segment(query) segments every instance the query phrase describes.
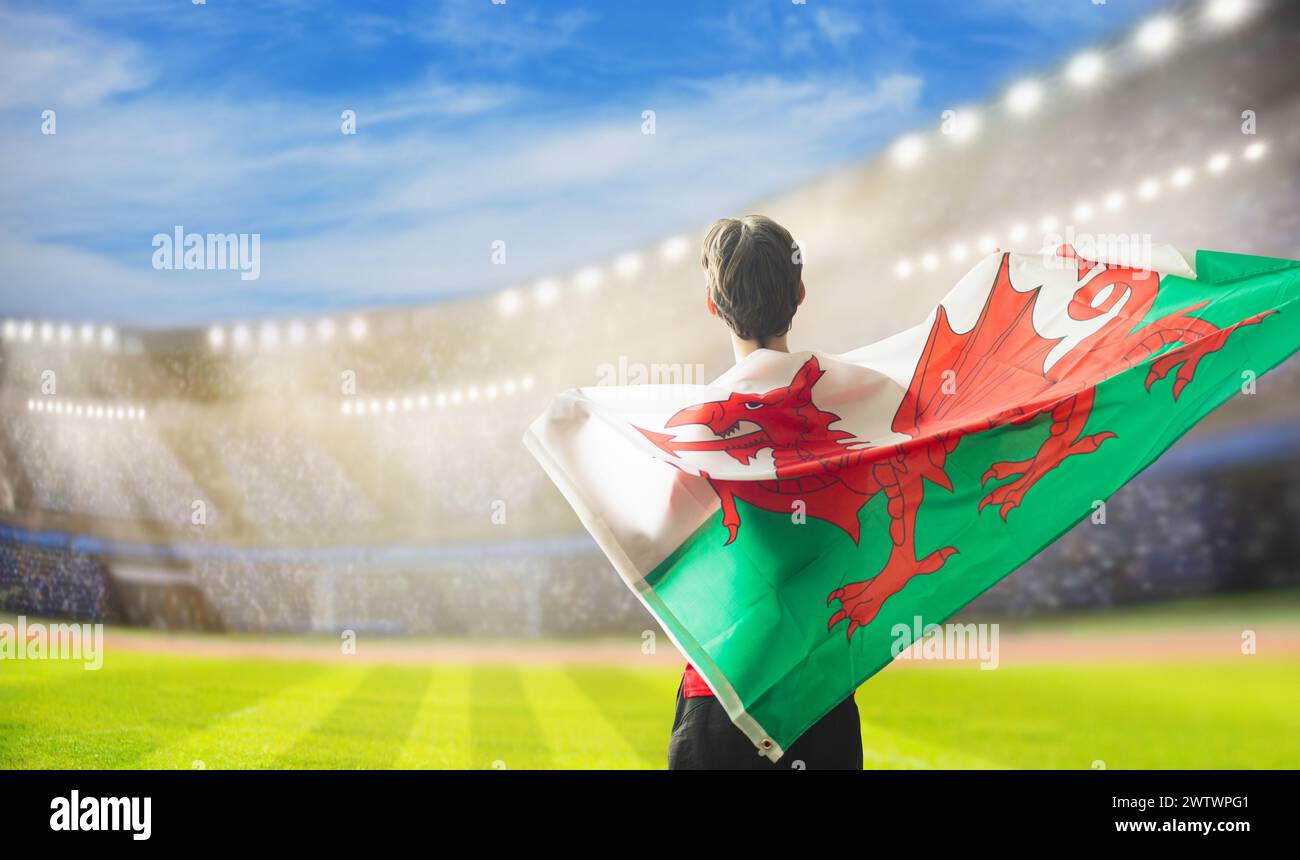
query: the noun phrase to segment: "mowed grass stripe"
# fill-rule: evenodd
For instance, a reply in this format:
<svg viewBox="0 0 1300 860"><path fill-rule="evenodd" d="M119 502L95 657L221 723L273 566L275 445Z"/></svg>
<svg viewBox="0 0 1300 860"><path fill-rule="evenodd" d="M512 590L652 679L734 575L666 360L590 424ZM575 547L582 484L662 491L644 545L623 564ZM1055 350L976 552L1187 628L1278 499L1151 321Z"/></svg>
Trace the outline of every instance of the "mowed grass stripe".
<svg viewBox="0 0 1300 860"><path fill-rule="evenodd" d="M450 666L434 669L427 690L402 751L394 767L410 769L465 769L474 766L471 753L471 668L464 666Z"/></svg>
<svg viewBox="0 0 1300 860"><path fill-rule="evenodd" d="M505 768L510 769L542 769L553 767L550 750L520 681L520 671L510 667L485 665L472 668L471 681L471 717L469 759L466 765L469 769ZM530 666L523 671L535 671Z"/></svg>
<svg viewBox="0 0 1300 860"><path fill-rule="evenodd" d="M341 699L311 731L304 734L286 754L275 763L278 768L316 768L365 769L390 768L396 763L409 737L432 674L429 667L379 666L369 670L347 696Z"/></svg>
<svg viewBox="0 0 1300 860"><path fill-rule="evenodd" d="M122 652L107 654L102 669L90 672L74 661L38 661L0 664L0 766L7 768L135 768L156 750L203 730L321 671L318 665L299 666L276 662L249 667L244 662L210 658Z"/></svg>
<svg viewBox="0 0 1300 860"><path fill-rule="evenodd" d="M347 697L362 679L364 672L353 666L324 666L317 664L293 664L298 670L299 683L287 685L262 699L251 703L201 730L182 737L142 758L135 766L143 768L193 768L198 761L206 769L252 769L277 767L283 754L314 729L333 708ZM228 685L237 678L261 676L267 669L261 662L233 663L223 680Z"/></svg>
<svg viewBox="0 0 1300 860"><path fill-rule="evenodd" d="M521 675L521 683L551 754L553 768L637 768L645 766L636 752L616 729L589 700L561 667L537 667Z"/></svg>
<svg viewBox="0 0 1300 860"><path fill-rule="evenodd" d="M1296 768L1300 753L1300 665L1240 659L1210 663L1164 662L1128 665L1004 666L986 673L973 668L929 668L918 671L884 671L858 691L863 722L936 749L952 749L1011 768L1089 769L1097 761L1109 768Z"/></svg>
<svg viewBox="0 0 1300 860"><path fill-rule="evenodd" d="M627 746L636 753L638 767L664 768L667 761L667 749L673 721L676 689L681 677L680 670L660 668L604 668L585 666L569 666L566 674L587 700L619 734Z"/></svg>
<svg viewBox="0 0 1300 860"><path fill-rule="evenodd" d="M863 751L863 765L866 770L963 769L989 770L1002 768L998 764L967 753L951 746L945 746L909 737L864 721L862 725Z"/></svg>

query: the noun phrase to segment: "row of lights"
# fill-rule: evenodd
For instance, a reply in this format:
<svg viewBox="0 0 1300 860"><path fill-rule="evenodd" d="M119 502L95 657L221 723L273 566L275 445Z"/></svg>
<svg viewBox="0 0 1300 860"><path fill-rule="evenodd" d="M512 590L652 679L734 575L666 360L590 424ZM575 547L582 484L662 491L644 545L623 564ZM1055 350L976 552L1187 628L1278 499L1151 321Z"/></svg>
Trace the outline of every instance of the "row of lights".
<svg viewBox="0 0 1300 860"><path fill-rule="evenodd" d="M965 262L973 250L980 254L988 254L1002 246L996 236L986 234L970 244L959 242L952 245L947 256L949 261L955 264ZM916 270L933 271L939 267L942 258L938 252L932 251L924 254L915 265L911 260L901 260L895 265L894 274L901 279L909 278ZM1163 189L1162 181L1151 176L1138 184L1134 195L1141 201L1150 201L1159 195ZM1177 190L1185 189L1196 179L1196 173L1191 167L1183 166L1176 169L1167 179L1168 186ZM1233 160L1228 154L1220 152L1210 157L1205 164L1205 172L1211 175L1223 174L1231 165ZM1129 198L1121 191L1116 190L1106 194L1099 205L1103 211L1114 212L1123 209ZM1006 235L1009 244L1022 243L1030 234L1030 227L1022 221L1010 225ZM1073 221L1087 221L1093 217L1098 207L1089 201L1081 201L1071 210ZM1266 143L1256 141L1247 146L1241 155L1245 161L1257 161L1267 153ZM1054 215L1045 215L1037 223L1038 230L1045 234L1061 229L1062 221Z"/></svg>
<svg viewBox="0 0 1300 860"><path fill-rule="evenodd" d="M53 322L37 322L30 320L5 319L0 326L0 334L5 342L18 342L22 343L39 342L45 344L57 343L68 346L92 347L98 345L106 350L114 348L118 343L117 332L110 326L97 327L87 323L75 328L69 323L57 324Z"/></svg>
<svg viewBox="0 0 1300 860"><path fill-rule="evenodd" d="M272 322L265 322L255 328L246 324L236 324L228 329L221 326L214 326L209 329L207 338L209 346L213 351L222 351L228 347L238 352L246 351L255 345L266 351L272 351L284 345L294 348L304 346L312 336L320 344L332 343L339 334L340 324L331 318L322 318L309 327L305 322L293 321L282 326ZM369 327L363 317L358 316L350 319L346 326L346 335L352 342L359 342L365 339Z"/></svg>
<svg viewBox="0 0 1300 860"><path fill-rule="evenodd" d="M263 350L272 351L284 345L300 347L313 337L319 344L331 343L339 332L339 324L331 318L323 318L310 327L305 323L294 321L282 326L267 321L256 328L245 324L237 324L229 328L214 326L208 330L208 345L214 352L230 348L236 351L246 351L255 345ZM564 285L556 278L547 278L539 281L528 291L518 288L508 289L498 295L498 308L503 315L510 316L521 309L529 295L539 307L553 305L560 297ZM571 287L580 294L589 294L601 286L606 275L599 267L587 267L574 274ZM629 252L616 259L611 267L615 275L629 280L642 272L644 261L641 253ZM675 263L685 256L691 246L686 236L676 236L664 242L658 251L665 263ZM346 327L347 336L355 343L364 340L367 334L367 321L360 316L351 318Z"/></svg>
<svg viewBox="0 0 1300 860"><path fill-rule="evenodd" d="M346 416L393 414L400 412L428 411L431 406L438 409L485 400L494 400L501 396L511 396L518 392L532 390L534 383L531 376L526 376L517 382L511 379L498 383L491 383L481 387L475 385L462 389L458 388L432 394L422 393L396 398L377 399L345 398L340 405L340 413Z"/></svg>
<svg viewBox="0 0 1300 860"><path fill-rule="evenodd" d="M38 398L27 400L28 412L97 419L143 421L146 417L146 410L142 407L62 400Z"/></svg>
<svg viewBox="0 0 1300 860"><path fill-rule="evenodd" d="M1172 16L1162 15L1146 22L1136 30L1132 42L1141 54L1148 57L1160 57L1171 51L1180 36L1179 21ZM1095 85L1104 78L1107 70L1107 58L1099 52L1091 51L1076 55L1064 68L1063 77L1073 87L1082 89ZM1004 94L1003 105L1008 113L1018 116L1029 115L1042 104L1046 96L1046 86L1038 80L1025 80L1012 85ZM1256 0L1209 0L1203 10L1203 17L1211 25L1220 28L1235 25L1253 11ZM913 132L897 140L891 148L891 156L899 166L910 167L920 162L926 153L926 136ZM952 112L945 130L949 139L960 143L973 138L980 128L980 115L973 107Z"/></svg>
<svg viewBox="0 0 1300 860"><path fill-rule="evenodd" d="M539 281L530 288L512 288L499 293L497 301L498 310L505 316L511 316L520 311L530 298L538 307L546 307L553 304L560 298L563 288L561 281L555 278L546 278ZM572 291L583 295L592 293L605 282L605 273L599 267L587 267L576 272L571 281ZM616 258L611 267L616 276L626 279L633 278L641 272L645 261L640 253L630 252ZM659 254L664 263L673 264L684 258L690 247L690 240L685 236L678 235L667 240L659 247Z"/></svg>

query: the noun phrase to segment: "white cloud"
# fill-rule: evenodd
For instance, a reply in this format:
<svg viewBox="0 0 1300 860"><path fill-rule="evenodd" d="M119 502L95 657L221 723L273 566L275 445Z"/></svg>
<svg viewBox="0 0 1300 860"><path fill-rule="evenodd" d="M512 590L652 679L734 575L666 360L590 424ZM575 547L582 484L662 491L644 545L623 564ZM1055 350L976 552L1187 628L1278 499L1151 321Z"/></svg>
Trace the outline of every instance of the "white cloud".
<svg viewBox="0 0 1300 860"><path fill-rule="evenodd" d="M700 223L788 187L883 141L910 121L923 84L916 76L888 75L866 80L855 77L742 77L676 82L672 89L629 103L603 105L578 114L545 110L513 86L451 84L435 78L355 103L236 94L138 94L127 101L90 102L53 137L44 137L26 112L0 112L0 161L23 168L0 173L0 311L179 325L281 312L286 308L355 306L395 300L425 301L526 280L595 261ZM234 272L155 272L149 265L152 235L178 224L197 232L261 232L261 280L243 283ZM359 134L348 137L338 131L342 108L357 110ZM509 266L489 265L492 240L507 240ZM657 135L641 135L641 109L657 110ZM127 56L130 46L105 42L100 57Z"/></svg>
<svg viewBox="0 0 1300 860"><path fill-rule="evenodd" d="M580 33L592 20L591 15L582 9L551 10L542 12L519 3L495 4L478 0L448 0L427 14L414 19L412 31L422 38L489 61L512 62L573 46Z"/></svg>
<svg viewBox="0 0 1300 860"><path fill-rule="evenodd" d="M135 46L102 38L63 18L0 9L0 78L5 84L0 90L0 108L27 106L55 109L88 105L112 95L138 90L154 77Z"/></svg>
<svg viewBox="0 0 1300 860"><path fill-rule="evenodd" d="M838 44L862 32L862 26L857 17L839 10L822 8L815 11L814 20L819 30L824 37L833 42Z"/></svg>

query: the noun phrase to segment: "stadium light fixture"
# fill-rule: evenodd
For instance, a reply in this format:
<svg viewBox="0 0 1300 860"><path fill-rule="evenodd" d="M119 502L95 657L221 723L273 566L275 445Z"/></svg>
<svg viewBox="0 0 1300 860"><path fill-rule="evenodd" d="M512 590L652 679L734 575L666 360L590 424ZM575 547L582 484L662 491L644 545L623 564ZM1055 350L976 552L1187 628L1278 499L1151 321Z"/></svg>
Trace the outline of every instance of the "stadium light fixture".
<svg viewBox="0 0 1300 860"><path fill-rule="evenodd" d="M493 400L498 396L499 390L497 384L489 384L485 389L485 395L489 400Z"/></svg>
<svg viewBox="0 0 1300 860"><path fill-rule="evenodd" d="M1058 219L1052 215L1046 215L1039 219L1038 228L1043 232L1048 232L1056 230L1059 225ZM1024 238L1022 236L1018 238Z"/></svg>
<svg viewBox="0 0 1300 860"><path fill-rule="evenodd" d="M223 346L225 342L225 334L224 329L219 326L212 326L208 332L208 342L210 347L214 350L220 350Z"/></svg>
<svg viewBox="0 0 1300 860"><path fill-rule="evenodd" d="M402 410L405 412L409 412L413 410L415 405L412 397L404 397L401 402Z"/></svg>
<svg viewBox="0 0 1300 860"><path fill-rule="evenodd" d="M47 343L54 339L54 326L49 322L43 322L39 328L40 339L43 343Z"/></svg>
<svg viewBox="0 0 1300 860"><path fill-rule="evenodd" d="M507 396L512 395L515 391L516 385L513 379L506 379L503 384L503 391Z"/></svg>
<svg viewBox="0 0 1300 860"><path fill-rule="evenodd" d="M438 393L434 399L434 403L435 407L440 408L444 407L447 402L447 395L443 393Z"/></svg>
<svg viewBox="0 0 1300 860"><path fill-rule="evenodd" d="M901 260L894 266L894 271L897 277L902 278L909 278L913 273L913 266L908 260Z"/></svg>
<svg viewBox="0 0 1300 860"><path fill-rule="evenodd" d="M896 141L891 148L891 156L896 164L903 167L911 167L920 161L925 153L925 146L924 139L918 134L912 134L903 137Z"/></svg>
<svg viewBox="0 0 1300 860"><path fill-rule="evenodd" d="M273 349L277 347L279 343L279 331L277 326L270 322L264 322L260 328L259 333L259 345L264 349Z"/></svg>
<svg viewBox="0 0 1300 860"><path fill-rule="evenodd" d="M34 411L35 407L35 402L33 399L29 399L27 402L28 411Z"/></svg>
<svg viewBox="0 0 1300 860"><path fill-rule="evenodd" d="M231 337L233 344L236 349L243 350L249 346L251 339L251 333L248 327L242 324L238 324L233 328Z"/></svg>
<svg viewBox="0 0 1300 860"><path fill-rule="evenodd" d="M106 326L101 330L100 337L101 346L106 350L112 348L116 341L116 332L112 327Z"/></svg>
<svg viewBox="0 0 1300 860"><path fill-rule="evenodd" d="M991 253L997 248L996 238L990 235L986 235L979 238L977 243L977 247L980 252L986 254Z"/></svg>
<svg viewBox="0 0 1300 860"><path fill-rule="evenodd" d="M83 345L88 345L92 343L94 339L94 329L93 325L86 323L81 326L80 331L80 339Z"/></svg>
<svg viewBox="0 0 1300 860"><path fill-rule="evenodd" d="M931 252L923 255L921 261L921 265L924 270L929 271L936 269L939 264L939 259L937 254Z"/></svg>
<svg viewBox="0 0 1300 860"><path fill-rule="evenodd" d="M1205 17L1213 24L1219 26L1231 26L1237 24L1253 11L1253 3L1249 0L1211 0L1205 6Z"/></svg>
<svg viewBox="0 0 1300 860"><path fill-rule="evenodd" d="M428 409L430 402L429 397L425 394L420 394L417 399L417 406L420 411L425 411Z"/></svg>
<svg viewBox="0 0 1300 860"><path fill-rule="evenodd" d="M1011 112L1023 115L1032 112L1041 102L1043 95L1043 87L1037 81L1027 80L1016 84L1008 92L1006 98L1006 105Z"/></svg>
<svg viewBox="0 0 1300 860"><path fill-rule="evenodd" d="M291 346L296 347L300 346L305 342L306 336L306 329L302 322L298 321L291 321L288 330L288 335Z"/></svg>
<svg viewBox="0 0 1300 860"><path fill-rule="evenodd" d="M352 402L348 400L344 400L340 405L340 412L344 415L352 415Z"/></svg>
<svg viewBox="0 0 1300 860"><path fill-rule="evenodd" d="M575 285L581 292L586 293L590 292L600 285L602 278L601 271L595 267L588 267L579 271L575 277L574 281Z"/></svg>
<svg viewBox="0 0 1300 860"><path fill-rule="evenodd" d="M1138 195L1144 200L1149 200L1153 199L1159 194L1160 186L1159 182L1153 178L1147 178L1138 186Z"/></svg>
<svg viewBox="0 0 1300 860"><path fill-rule="evenodd" d="M24 321L19 328L19 339L24 342L28 342L32 339L34 328L31 321Z"/></svg>
<svg viewBox="0 0 1300 860"><path fill-rule="evenodd" d="M1157 56L1164 54L1172 47L1177 38L1178 32L1178 26L1173 18L1166 16L1160 16L1149 20L1138 29L1136 36L1136 44L1141 51L1150 55Z"/></svg>
<svg viewBox="0 0 1300 860"><path fill-rule="evenodd" d="M379 414L382 408L380 402L376 399L372 399L369 404L369 410L371 414Z"/></svg>
<svg viewBox="0 0 1300 860"><path fill-rule="evenodd" d="M1070 83L1079 87L1087 87L1096 82L1102 75L1104 68L1104 61L1102 55L1096 52L1085 52L1074 57L1066 68L1066 76Z"/></svg>
<svg viewBox="0 0 1300 860"><path fill-rule="evenodd" d="M534 297L538 304L542 306L548 306L554 303L559 294L559 285L557 281L553 279L546 279L539 282L534 288Z"/></svg>
<svg viewBox="0 0 1300 860"><path fill-rule="evenodd" d="M673 263L677 262L685 256L690 246L690 240L685 236L678 235L670 238L664 242L660 249L661 255L666 262Z"/></svg>
<svg viewBox="0 0 1300 860"><path fill-rule="evenodd" d="M477 400L480 392L477 386L470 386L466 392L467 399L472 402Z"/></svg>
<svg viewBox="0 0 1300 860"><path fill-rule="evenodd" d="M640 255L635 252L630 252L621 256L615 263L615 268L618 274L626 278L633 277L641 271L642 265L642 260Z"/></svg>
<svg viewBox="0 0 1300 860"><path fill-rule="evenodd" d="M453 389L449 398L450 402L453 406L458 405L462 402L463 398L462 392L458 389Z"/></svg>
<svg viewBox="0 0 1300 860"><path fill-rule="evenodd" d="M356 316L351 319L349 323L349 335L353 341L359 341L365 338L368 326L364 317Z"/></svg>
<svg viewBox="0 0 1300 860"><path fill-rule="evenodd" d="M69 344L73 338L73 331L71 326L65 323L60 326L58 332L58 338L60 343L65 344Z"/></svg>
<svg viewBox="0 0 1300 860"><path fill-rule="evenodd" d="M1225 153L1220 152L1211 156L1207 163L1207 168L1211 173L1216 174L1222 173L1230 166L1231 160L1229 156Z"/></svg>
<svg viewBox="0 0 1300 860"><path fill-rule="evenodd" d="M317 336L320 341L324 343L328 343L332 341L336 332L336 324L332 318L327 317L321 319L317 322L316 329Z"/></svg>
<svg viewBox="0 0 1300 860"><path fill-rule="evenodd" d="M953 262L959 263L967 259L969 252L965 244L959 243L950 248L950 257Z"/></svg>
<svg viewBox="0 0 1300 860"><path fill-rule="evenodd" d="M1171 184L1176 188L1182 189L1190 185L1193 180L1194 175L1191 169L1186 167L1180 167L1171 175Z"/></svg>
<svg viewBox="0 0 1300 860"><path fill-rule="evenodd" d="M397 409L397 402L394 398L389 398L385 404L385 408L388 413L395 413Z"/></svg>
<svg viewBox="0 0 1300 860"><path fill-rule="evenodd" d="M1028 231L1026 226L1020 222L1011 226L1008 232L1009 238L1013 241L1022 241L1027 235Z"/></svg>
<svg viewBox="0 0 1300 860"><path fill-rule="evenodd" d="M963 143L973 138L979 131L981 124L981 118L979 112L973 108L962 108L955 111L950 119L951 125L941 126L946 129L946 135L952 140L959 143Z"/></svg>
<svg viewBox="0 0 1300 860"><path fill-rule="evenodd" d="M497 301L498 309L503 316L510 316L517 312L521 304L521 298L517 290L512 289L504 291L500 294Z"/></svg>
<svg viewBox="0 0 1300 860"><path fill-rule="evenodd" d="M136 408L132 406L127 408L127 416L129 420L135 420L137 416L137 412Z"/></svg>
<svg viewBox="0 0 1300 860"><path fill-rule="evenodd" d="M14 319L6 319L3 323L2 333L5 340L10 341L16 339L18 327Z"/></svg>
<svg viewBox="0 0 1300 860"><path fill-rule="evenodd" d="M1257 141L1248 145L1244 151L1243 155L1248 160L1254 161L1259 159L1267 152L1267 147L1265 143Z"/></svg>
<svg viewBox="0 0 1300 860"><path fill-rule="evenodd" d="M1118 191L1112 191L1105 196L1104 203L1105 208L1109 211L1117 211L1123 208L1125 201L1125 195Z"/></svg>
<svg viewBox="0 0 1300 860"><path fill-rule="evenodd" d="M526 391L532 389L534 383L532 376L525 376L521 381L522 388Z"/></svg>

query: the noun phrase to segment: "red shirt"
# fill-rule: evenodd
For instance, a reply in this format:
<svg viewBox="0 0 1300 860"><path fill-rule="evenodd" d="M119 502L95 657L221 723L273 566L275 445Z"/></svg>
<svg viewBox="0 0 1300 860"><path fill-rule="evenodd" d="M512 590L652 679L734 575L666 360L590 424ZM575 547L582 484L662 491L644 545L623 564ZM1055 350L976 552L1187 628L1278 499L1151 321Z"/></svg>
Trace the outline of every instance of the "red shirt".
<svg viewBox="0 0 1300 860"><path fill-rule="evenodd" d="M714 693L692 665L688 663L684 669L682 684L684 698L713 697Z"/></svg>
<svg viewBox="0 0 1300 860"><path fill-rule="evenodd" d="M685 668L682 681L682 688L683 698L711 697L715 695L703 678L689 662ZM854 694L849 697L853 698Z"/></svg>

